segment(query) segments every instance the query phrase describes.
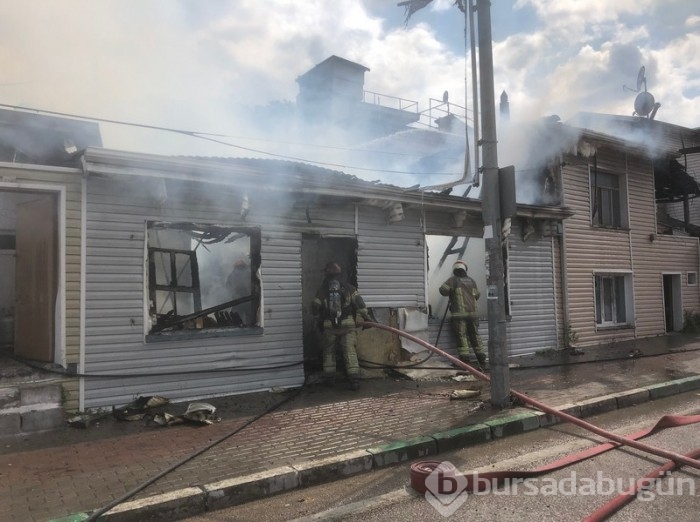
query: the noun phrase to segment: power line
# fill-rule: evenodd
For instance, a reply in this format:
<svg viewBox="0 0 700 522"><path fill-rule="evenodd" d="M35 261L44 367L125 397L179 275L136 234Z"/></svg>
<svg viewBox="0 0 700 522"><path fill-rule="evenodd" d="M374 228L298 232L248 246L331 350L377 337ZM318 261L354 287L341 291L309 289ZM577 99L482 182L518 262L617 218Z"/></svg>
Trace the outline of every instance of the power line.
<svg viewBox="0 0 700 522"><path fill-rule="evenodd" d="M266 155L290 161L294 161L344 169L395 174L403 174L419 176L458 176L462 174L455 172L430 172L430 173L355 166L337 163L314 160L276 153L235 144L216 138L237 138L229 135L198 131L194 131L154 125L137 123L98 117L86 116L43 109L38 109L0 103L0 107L9 108L26 112L31 112L105 123L128 126L174 133L188 136L253 153ZM309 144L299 144L303 146L325 148L333 148L337 150L369 152L419 158L421 156L409 154L367 149L355 149ZM262 140L277 143L286 143L272 140ZM255 138L236 137L240 139L257 139ZM456 162L459 158L454 158Z"/></svg>

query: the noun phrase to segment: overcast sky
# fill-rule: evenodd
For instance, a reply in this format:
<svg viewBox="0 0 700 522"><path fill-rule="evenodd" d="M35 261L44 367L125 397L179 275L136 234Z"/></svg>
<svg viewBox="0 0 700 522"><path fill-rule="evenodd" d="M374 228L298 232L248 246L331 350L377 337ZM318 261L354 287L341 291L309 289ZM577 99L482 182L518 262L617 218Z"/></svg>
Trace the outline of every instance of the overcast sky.
<svg viewBox="0 0 700 522"><path fill-rule="evenodd" d="M0 103L67 113L229 135L228 141L254 150L275 150L275 143L254 139L244 118L254 108L295 99L299 87L294 79L333 54L363 64L371 70L365 74L365 89L418 101L421 110L448 89L451 102L471 107L471 91L465 96L464 17L451 0L435 0L405 23L404 10L396 0L25 0L0 3ZM696 0L492 0L492 11L496 97L504 90L509 93L511 116L516 121L557 114L564 120L583 110L632 115L635 93L624 90L623 85L634 88L639 67L645 65L648 89L661 104L656 119L691 127L700 126L700 9ZM105 146L166 154L259 155L250 151L204 143L197 139L164 133L148 133L124 126L102 125Z"/></svg>

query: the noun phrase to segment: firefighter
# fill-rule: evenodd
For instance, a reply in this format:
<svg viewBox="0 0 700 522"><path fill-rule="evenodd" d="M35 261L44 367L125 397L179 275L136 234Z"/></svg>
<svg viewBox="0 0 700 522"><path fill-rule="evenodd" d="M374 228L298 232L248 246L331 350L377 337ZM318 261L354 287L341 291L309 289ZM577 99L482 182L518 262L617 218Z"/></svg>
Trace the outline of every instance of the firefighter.
<svg viewBox="0 0 700 522"><path fill-rule="evenodd" d="M326 380L330 385L334 382L336 371L336 346L340 346L343 354L347 376L350 382L351 389L358 390L360 385L360 371L356 352L357 334L356 329L358 325L357 320L358 314L365 321L369 321L370 317L362 297L354 287L341 280L342 269L336 262L329 262L325 267L325 276L322 284L317 293L312 305L312 311L317 323L321 329L322 336L323 368Z"/></svg>
<svg viewBox="0 0 700 522"><path fill-rule="evenodd" d="M480 365L484 366L486 359L482 342L478 332L478 324L479 326L477 303L480 293L474 280L467 275L468 267L464 261L459 260L453 264L453 275L439 287L440 294L449 297L452 327L457 339L459 359L468 363L470 345Z"/></svg>

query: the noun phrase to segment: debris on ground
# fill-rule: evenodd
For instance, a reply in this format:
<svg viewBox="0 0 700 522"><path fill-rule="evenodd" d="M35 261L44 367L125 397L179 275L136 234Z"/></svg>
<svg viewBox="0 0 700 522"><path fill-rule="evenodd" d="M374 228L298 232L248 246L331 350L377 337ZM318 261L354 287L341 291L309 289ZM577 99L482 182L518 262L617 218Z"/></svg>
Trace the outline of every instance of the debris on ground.
<svg viewBox="0 0 700 522"><path fill-rule="evenodd" d="M461 400L468 399L476 397L480 395L480 390L455 390L451 392L450 397L451 400Z"/></svg>
<svg viewBox="0 0 700 522"><path fill-rule="evenodd" d="M391 368L392 373L397 374L401 377L416 381L441 381L450 379L459 374L463 370L455 368L452 364L442 360L437 359L429 361L430 366L426 367L416 366L415 363L400 363Z"/></svg>
<svg viewBox="0 0 700 522"><path fill-rule="evenodd" d="M98 424L100 420L108 416L111 413L102 411L97 413L91 413L83 412L76 415L67 419L66 421L69 426L80 429L86 429L94 424Z"/></svg>
<svg viewBox="0 0 700 522"><path fill-rule="evenodd" d="M187 424L208 425L222 421L220 417L216 415L216 408L211 404L200 402L194 402L189 404L185 413L181 415L173 415L166 412L153 414L147 416L147 423L153 423L160 426L171 426L181 424Z"/></svg>
<svg viewBox="0 0 700 522"><path fill-rule="evenodd" d="M466 374L458 373L458 374L452 377L451 376L451 380L458 382L465 382L476 381L476 377L470 374Z"/></svg>
<svg viewBox="0 0 700 522"><path fill-rule="evenodd" d="M143 419L148 410L169 404L169 399L161 396L140 396L125 406L118 408L112 407L112 414L117 420L134 421Z"/></svg>

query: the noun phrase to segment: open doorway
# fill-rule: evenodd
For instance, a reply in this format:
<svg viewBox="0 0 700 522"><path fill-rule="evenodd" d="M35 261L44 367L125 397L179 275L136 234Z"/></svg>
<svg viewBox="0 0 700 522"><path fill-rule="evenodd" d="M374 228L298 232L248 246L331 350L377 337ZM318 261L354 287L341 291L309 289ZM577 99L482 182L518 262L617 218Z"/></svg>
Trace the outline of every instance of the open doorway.
<svg viewBox="0 0 700 522"><path fill-rule="evenodd" d="M343 277L346 282L357 287L357 240L353 237L324 237L309 234L302 237L302 287L303 333L305 368L306 374L322 370L320 332L312 314L312 303L324 277L324 267L330 260L339 264L343 271Z"/></svg>
<svg viewBox="0 0 700 522"><path fill-rule="evenodd" d="M452 274L452 266L458 260L464 260L468 267L468 275L474 279L482 296L477 302L479 317L483 318L487 316L486 284L486 257L484 239L477 237L433 235L427 235L427 266L428 282L429 338L432 343L448 352L455 353L456 346L450 324L448 311L448 299L439 293L439 288Z"/></svg>
<svg viewBox="0 0 700 522"><path fill-rule="evenodd" d="M683 324L682 304L681 293L681 274L663 274L663 291L664 303L665 325L667 333L672 332L681 331Z"/></svg>
<svg viewBox="0 0 700 522"><path fill-rule="evenodd" d="M4 348L12 351L17 356L43 362L54 362L56 341L56 307L58 283L58 197L52 193L37 191L20 191L6 190L0 192L0 290L0 317L2 321L0 340Z"/></svg>

